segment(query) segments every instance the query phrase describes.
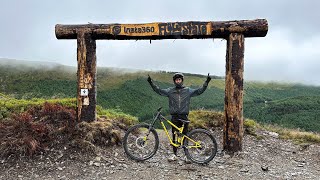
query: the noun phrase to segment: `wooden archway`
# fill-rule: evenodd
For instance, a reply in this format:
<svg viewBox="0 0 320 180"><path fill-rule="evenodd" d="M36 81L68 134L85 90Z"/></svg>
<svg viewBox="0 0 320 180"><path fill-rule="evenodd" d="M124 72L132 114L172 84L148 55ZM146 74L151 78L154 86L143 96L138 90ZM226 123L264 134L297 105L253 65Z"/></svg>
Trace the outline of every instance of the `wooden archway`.
<svg viewBox="0 0 320 180"><path fill-rule="evenodd" d="M96 40L147 40L170 39L192 39L215 38L222 38L227 40L226 66L225 89L225 106L224 110L225 114L224 133L224 149L230 152L234 152L242 150L243 131L243 82L244 60L244 38L251 37L262 37L266 36L268 29L268 24L266 19L257 19L255 20L225 21L207 22L192 21L186 22L150 23L144 24L95 24L73 25L65 25L57 24L55 27L55 32L57 39L77 39L78 82L77 99L77 117L78 121L94 121L96 118Z"/></svg>

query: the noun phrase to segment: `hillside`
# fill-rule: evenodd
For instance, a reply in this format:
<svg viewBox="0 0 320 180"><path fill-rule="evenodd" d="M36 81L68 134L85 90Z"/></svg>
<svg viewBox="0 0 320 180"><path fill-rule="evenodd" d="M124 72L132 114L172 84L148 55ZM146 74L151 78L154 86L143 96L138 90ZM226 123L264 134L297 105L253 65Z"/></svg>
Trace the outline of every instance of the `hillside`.
<svg viewBox="0 0 320 180"><path fill-rule="evenodd" d="M263 123L273 123L292 128L299 128L307 130L320 132L320 87L308 86L296 84L249 82L245 82L244 87L244 114L246 118L251 118ZM168 72L152 72L114 68L98 68L97 72L97 98L98 104L105 108L121 109L124 112L136 116L142 121L146 120L151 118L156 108L160 106L167 107L167 99L160 96L153 92L146 80L147 74L151 76L160 87L165 88L172 85L172 73ZM35 61L31 65L25 62L15 61L11 64L6 61L0 60L0 92L8 96L20 99L43 98L66 98L75 97L76 93L76 68L56 64L44 65L38 65ZM198 109L202 108L223 111L224 103L224 79L220 77L214 77L207 91L202 95L192 99L191 109ZM186 74L185 85L196 87L201 86L205 79L203 75ZM166 107L163 112L168 112Z"/></svg>
<svg viewBox="0 0 320 180"><path fill-rule="evenodd" d="M319 176L320 160L319 148L320 138L319 134L284 129L279 127L263 126L251 120L246 119L244 125L243 151L232 155L228 154L222 150L223 122L223 113L203 110L191 111L190 116L191 124L190 129L204 127L212 133L218 144L218 151L214 159L207 164L201 165L184 161L185 156L181 148L178 152L179 160L170 163L167 159L171 154L171 146L163 130L157 130L160 141L159 149L153 157L143 162L137 162L130 159L124 152L121 141L125 131L132 125L137 123L137 119L118 110L98 108L98 120L90 123L84 122L75 122L75 98L46 100L42 99L18 100L0 94L2 100L0 105L1 109L5 107L10 112L22 112L0 121L0 173L0 179L130 179L170 179L175 178L196 179L315 179Z"/></svg>

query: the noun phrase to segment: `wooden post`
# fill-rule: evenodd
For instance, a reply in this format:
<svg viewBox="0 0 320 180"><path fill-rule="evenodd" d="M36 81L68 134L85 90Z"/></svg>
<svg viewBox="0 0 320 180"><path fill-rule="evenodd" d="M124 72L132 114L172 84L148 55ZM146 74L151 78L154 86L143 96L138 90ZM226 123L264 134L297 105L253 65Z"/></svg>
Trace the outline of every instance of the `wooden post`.
<svg viewBox="0 0 320 180"><path fill-rule="evenodd" d="M231 33L228 38L227 41L226 66L225 89L225 110L224 135L223 144L224 150L232 153L242 150L243 130L243 82L244 60L244 35L239 33Z"/></svg>
<svg viewBox="0 0 320 180"><path fill-rule="evenodd" d="M77 102L77 117L78 121L85 121L90 122L96 120L96 43L94 39L92 39L91 34L84 30L80 30L77 33L77 53L78 69L77 73L78 77Z"/></svg>

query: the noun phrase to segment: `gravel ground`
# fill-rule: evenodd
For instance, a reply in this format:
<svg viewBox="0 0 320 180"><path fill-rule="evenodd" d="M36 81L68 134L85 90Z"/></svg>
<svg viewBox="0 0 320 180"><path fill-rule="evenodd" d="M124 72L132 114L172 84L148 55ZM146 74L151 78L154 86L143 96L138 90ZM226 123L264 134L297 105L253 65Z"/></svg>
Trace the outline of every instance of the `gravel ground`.
<svg viewBox="0 0 320 180"><path fill-rule="evenodd" d="M32 157L22 157L18 159L13 157L8 157L4 159L0 159L0 179L114 179L215 179L320 179L320 145L296 145L289 141L279 139L275 133L271 133L266 131L260 132L265 138L261 140L249 135L245 135L244 142L243 151L235 155L231 156L221 151L221 139L222 131L218 130L213 132L218 141L219 149L216 157L208 165L202 165L186 163L182 160L174 162L168 162L167 159L171 152L171 148L168 143L160 132L160 148L154 157L144 162L136 162L127 158L121 146L116 146L100 149L95 153L78 151L68 146L57 149L50 149L45 154ZM179 150L179 155L183 157L183 150Z"/></svg>

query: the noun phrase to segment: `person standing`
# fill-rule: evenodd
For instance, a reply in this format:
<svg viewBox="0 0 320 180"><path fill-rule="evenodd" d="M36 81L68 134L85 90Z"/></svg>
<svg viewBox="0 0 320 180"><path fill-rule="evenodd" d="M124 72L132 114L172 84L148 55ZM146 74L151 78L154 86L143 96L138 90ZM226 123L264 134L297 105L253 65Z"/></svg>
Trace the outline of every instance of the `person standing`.
<svg viewBox="0 0 320 180"><path fill-rule="evenodd" d="M162 89L153 83L153 81L149 75L147 80L151 86L154 91L158 94L162 96L168 97L169 103L169 111L172 117L171 119L172 123L176 125L178 127L182 127L183 123L180 119L187 121L188 121L189 109L191 97L197 96L202 94L207 88L208 85L211 80L211 78L208 73L207 78L202 87L195 89L189 87L185 87L183 84L184 80L184 75L181 73L175 73L173 76L174 87L170 87L166 89ZM178 159L177 154L177 147L173 147L173 154L167 159L170 161L175 161ZM188 123L185 123L183 134L186 134L188 131ZM172 128L172 136L174 143L175 141L175 136L174 134L176 130L175 128Z"/></svg>

